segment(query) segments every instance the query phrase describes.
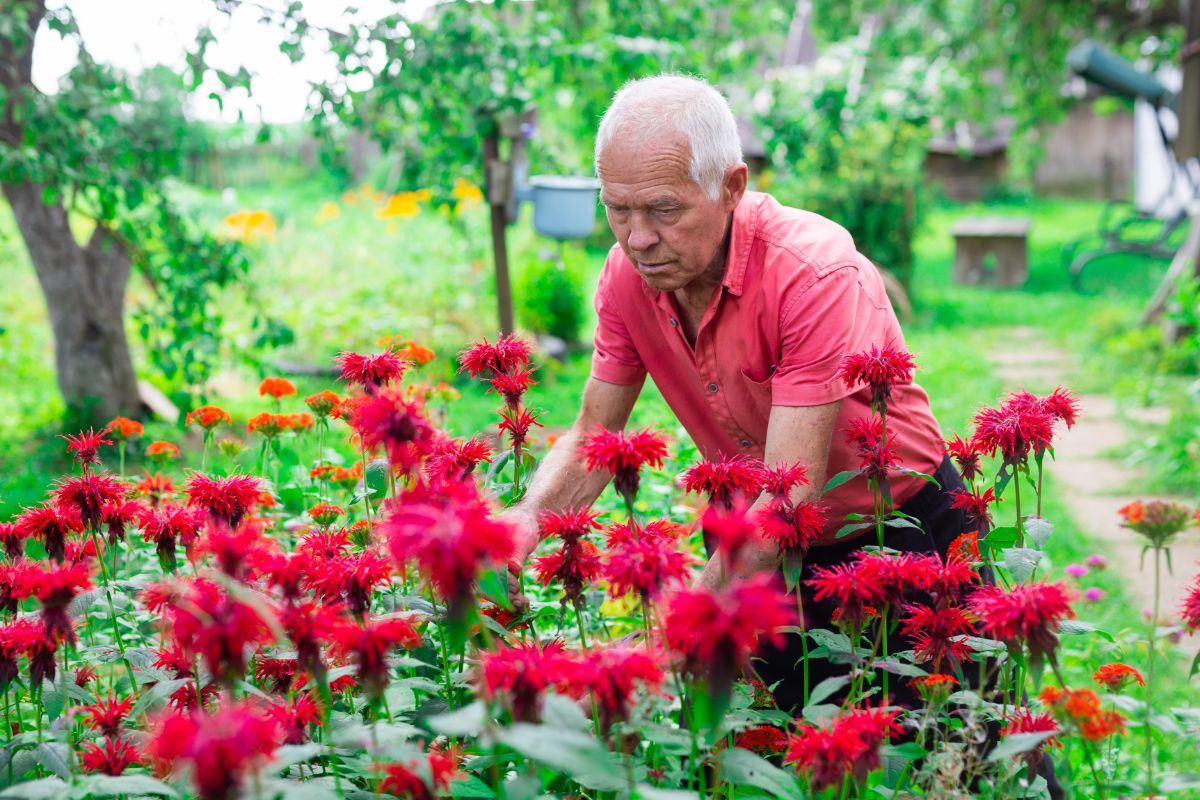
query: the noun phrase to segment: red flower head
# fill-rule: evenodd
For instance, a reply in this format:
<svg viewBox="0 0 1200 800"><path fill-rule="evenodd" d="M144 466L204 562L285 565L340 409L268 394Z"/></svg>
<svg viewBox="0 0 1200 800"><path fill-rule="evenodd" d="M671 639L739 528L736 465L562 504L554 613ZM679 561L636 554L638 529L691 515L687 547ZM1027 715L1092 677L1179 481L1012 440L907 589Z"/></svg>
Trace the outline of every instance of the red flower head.
<svg viewBox="0 0 1200 800"><path fill-rule="evenodd" d="M17 613L19 602L33 596L37 589L42 567L37 563L22 558L8 563L0 564L0 611L10 615Z"/></svg>
<svg viewBox="0 0 1200 800"><path fill-rule="evenodd" d="M42 618L48 636L58 640L74 643L75 639L73 627L67 613L67 608L72 600L81 592L91 588L90 567L85 563L46 565L39 570L30 570L25 577L33 582L31 594L42 603Z"/></svg>
<svg viewBox="0 0 1200 800"><path fill-rule="evenodd" d="M144 540L155 543L160 563L165 572L177 569L176 548L180 544L190 550L204 521L204 510L164 503L157 508L144 509L140 517L140 523Z"/></svg>
<svg viewBox="0 0 1200 800"><path fill-rule="evenodd" d="M15 521L14 522L0 523L0 543L3 547L5 555L10 561L20 558L24 551L24 542L26 535Z"/></svg>
<svg viewBox="0 0 1200 800"><path fill-rule="evenodd" d="M802 502L794 505L780 496L776 496L759 512L758 519L764 536L775 543L783 550L804 557L810 546L822 536L827 518L828 507L812 502Z"/></svg>
<svg viewBox="0 0 1200 800"><path fill-rule="evenodd" d="M264 684L271 693L286 694L291 690L298 671L298 659L265 658L260 656L256 658L253 668L254 679L260 684Z"/></svg>
<svg viewBox="0 0 1200 800"><path fill-rule="evenodd" d="M83 521L76 508L44 504L38 507L25 509L15 520L19 533L25 538L33 538L41 541L49 558L60 562L65 560L66 538L69 533L81 533L84 529Z"/></svg>
<svg viewBox="0 0 1200 800"><path fill-rule="evenodd" d="M573 697L595 699L602 730L608 731L613 723L627 720L636 691L639 685L646 691L657 691L665 679L660 653L646 649L617 644L596 648L577 654L569 667L569 679L565 682L564 691Z"/></svg>
<svg viewBox="0 0 1200 800"><path fill-rule="evenodd" d="M453 750L447 751L431 748L423 761L410 761L403 764L390 764L382 766L384 776L378 787L378 793L411 800L433 800L446 794L458 773L457 766L457 759Z"/></svg>
<svg viewBox="0 0 1200 800"><path fill-rule="evenodd" d="M363 622L343 621L334 628L329 636L335 657L353 657L357 667L357 679L372 698L379 698L388 683L388 667L386 659L388 652L394 648L416 649L421 643L421 636L407 618L397 616L371 619Z"/></svg>
<svg viewBox="0 0 1200 800"><path fill-rule="evenodd" d="M81 745L80 758L81 771L88 773L100 773L112 776L119 776L132 764L140 763L137 748L126 738L114 736L105 740L103 744L95 742L86 742Z"/></svg>
<svg viewBox="0 0 1200 800"><path fill-rule="evenodd" d="M948 549L947 557L951 561L965 562L972 565L982 561L978 540L979 531L971 531L961 534L955 538Z"/></svg>
<svg viewBox="0 0 1200 800"><path fill-rule="evenodd" d="M430 480L451 481L461 480L473 472L480 462L491 462L491 450L485 442L475 438L465 440L453 439L443 439L434 444L430 455L425 461L425 474Z"/></svg>
<svg viewBox="0 0 1200 800"><path fill-rule="evenodd" d="M738 671L749 665L751 656L762 638L779 648L784 643L782 628L796 622L795 606L772 575L757 574L745 579L732 581L716 592L698 588L679 590L670 597L664 624L665 641L669 650L681 656L684 671L706 680L711 690L724 697Z"/></svg>
<svg viewBox="0 0 1200 800"><path fill-rule="evenodd" d="M564 543L558 550L534 560L534 567L540 583L547 585L555 581L562 584L564 592L564 602L573 604L578 601L584 589L596 580L601 568L601 555L595 544L586 540L575 540L574 542Z"/></svg>
<svg viewBox="0 0 1200 800"><path fill-rule="evenodd" d="M1015 584L1009 591L997 586L982 586L973 593L968 602L968 610L978 618L983 635L1012 644L1024 644L1034 653L1051 653L1058 645L1057 627L1064 618L1075 617L1070 605L1070 594L1066 586L1060 583Z"/></svg>
<svg viewBox="0 0 1200 800"><path fill-rule="evenodd" d="M247 650L273 641L272 626L275 621L263 616L266 611L261 605L247 603L212 581L200 579L181 586L182 591L169 599L164 609L168 633L186 653L200 656L212 675L230 684L245 675Z"/></svg>
<svg viewBox="0 0 1200 800"><path fill-rule="evenodd" d="M296 649L296 666L319 679L325 675L325 666L321 658L320 642L328 638L343 620L340 605L313 601L305 601L300 603L285 603L279 612L279 623Z"/></svg>
<svg viewBox="0 0 1200 800"><path fill-rule="evenodd" d="M73 679L76 686L80 688L86 688L88 684L99 681L99 675L95 668L88 663L77 668Z"/></svg>
<svg viewBox="0 0 1200 800"><path fill-rule="evenodd" d="M752 501L762 489L766 471L759 461L740 455L735 455L716 462L703 462L695 465L683 473L684 489L690 493L707 493L710 504L728 509L732 508L736 496L744 496Z"/></svg>
<svg viewBox="0 0 1200 800"><path fill-rule="evenodd" d="M493 345L484 338L459 354L460 370L465 370L474 378L489 378L495 375L513 373L529 364L530 348L528 343L511 335L503 335Z"/></svg>
<svg viewBox="0 0 1200 800"><path fill-rule="evenodd" d="M390 349L380 353L367 355L346 351L339 353L336 359L341 371L341 379L346 382L360 385L369 394L402 378L409 364Z"/></svg>
<svg viewBox="0 0 1200 800"><path fill-rule="evenodd" d="M109 422L105 429L118 441L124 442L143 435L144 429L142 423L136 420L119 416Z"/></svg>
<svg viewBox="0 0 1200 800"><path fill-rule="evenodd" d="M798 731L790 736L784 763L795 764L797 771L808 774L812 790L819 792L827 788L840 786L847 776L857 783L863 782L868 773L880 766L880 746L892 735L900 734L901 728L895 723L899 712L864 708L841 713L830 722L816 727L804 723Z"/></svg>
<svg viewBox="0 0 1200 800"><path fill-rule="evenodd" d="M1001 736L1010 736L1020 734L1058 733L1061 729L1052 715L1045 713L1035 713L1028 708L1023 707L1006 717L1006 724L1001 731ZM1055 736L1051 736L1032 749L1018 756L1029 766L1036 768L1040 762L1045 749L1051 747L1062 749L1062 745Z"/></svg>
<svg viewBox="0 0 1200 800"><path fill-rule="evenodd" d="M546 538L557 537L568 543L577 541L592 532L600 530L601 526L596 519L596 514L585 508L581 508L562 512L544 511L538 519L541 537Z"/></svg>
<svg viewBox="0 0 1200 800"><path fill-rule="evenodd" d="M354 555L347 555L323 561L313 561L309 570L309 584L324 598L344 599L352 613L361 616L370 612L370 601L375 589L390 582L394 572L392 562L379 549L370 549Z"/></svg>
<svg viewBox="0 0 1200 800"><path fill-rule="evenodd" d="M981 474L981 455L976 439L964 440L956 434L954 438L946 442L946 451L958 466L963 478L968 484L972 484Z"/></svg>
<svg viewBox="0 0 1200 800"><path fill-rule="evenodd" d="M197 408L188 413L185 419L185 425L199 425L206 433L210 433L220 424L232 425L232 418L228 412L216 406L206 405Z"/></svg>
<svg viewBox="0 0 1200 800"><path fill-rule="evenodd" d="M249 520L234 528L219 520L210 520L201 539L197 543L196 551L200 554L213 554L219 570L230 577L241 580L245 578L245 568L250 564L262 560L257 556L261 552L269 552L277 544L263 535L261 521Z"/></svg>
<svg viewBox="0 0 1200 800"><path fill-rule="evenodd" d="M537 419L543 412L531 412L528 408L522 407L515 409L506 407L500 411L501 419L498 427L501 434L508 433L513 447L523 445L527 439L531 426L544 427Z"/></svg>
<svg viewBox="0 0 1200 800"><path fill-rule="evenodd" d="M420 404L405 399L402 390L389 387L380 389L373 395L364 395L348 401L351 410L349 423L360 436L365 447L372 449L382 447L387 453L393 467L409 473L427 455L433 450L435 442L433 425L424 417Z"/></svg>
<svg viewBox="0 0 1200 800"><path fill-rule="evenodd" d="M319 531L310 533L301 539L297 548L296 553L311 559L310 567L317 562L325 560L335 560L345 555L350 544L348 533L344 527L336 531Z"/></svg>
<svg viewBox="0 0 1200 800"><path fill-rule="evenodd" d="M881 349L873 344L869 350L848 355L844 358L840 368L839 374L848 389L853 389L862 384L869 385L871 392L871 404L875 408L885 407L893 386L912 383L912 373L916 368L912 355L906 351L889 344Z"/></svg>
<svg viewBox="0 0 1200 800"><path fill-rule="evenodd" d="M95 703L80 707L79 711L84 714L84 724L89 728L96 731L107 737L114 737L118 735L121 724L128 715L134 705L135 697L131 696L123 700L119 700L116 696L110 693L106 699L98 699Z"/></svg>
<svg viewBox="0 0 1200 800"><path fill-rule="evenodd" d="M1081 411L1081 406L1077 398L1073 397L1070 391L1059 387L1047 396L1038 399L1043 409L1056 419L1064 422L1068 429L1072 427Z"/></svg>
<svg viewBox="0 0 1200 800"><path fill-rule="evenodd" d="M739 494L739 498L729 509L719 505L709 505L701 519L701 527L706 548L711 547L713 553L718 549L722 552L727 569L735 569L743 550L748 546L759 540L758 531L758 514L747 514L748 504Z"/></svg>
<svg viewBox="0 0 1200 800"><path fill-rule="evenodd" d="M975 489L952 489L948 492L952 497L951 508L964 510L967 520L981 530L989 529L992 524L991 505L1000 502L995 496L993 489L989 487L982 493Z"/></svg>
<svg viewBox="0 0 1200 800"><path fill-rule="evenodd" d="M692 556L678 549L674 540L662 536L643 535L618 543L607 551L602 568L603 576L609 584L612 596L616 597L635 592L643 602L652 601L673 584L683 583L690 574L689 566L693 560Z"/></svg>
<svg viewBox="0 0 1200 800"><path fill-rule="evenodd" d="M1109 663L1101 666L1093 675L1094 681L1111 692L1118 693L1122 691L1134 682L1141 686L1145 686L1145 680L1139 671L1128 665L1121 663Z"/></svg>
<svg viewBox="0 0 1200 800"><path fill-rule="evenodd" d="M798 463L789 464L781 462L774 467L764 469L762 490L780 497L788 497L793 489L810 484L805 465Z"/></svg>
<svg viewBox="0 0 1200 800"><path fill-rule="evenodd" d="M291 415L262 412L248 419L246 428L248 433L258 433L266 438L271 439L292 428Z"/></svg>
<svg viewBox="0 0 1200 800"><path fill-rule="evenodd" d="M489 393L494 392L504 397L507 406L514 408L519 405L523 396L530 386L538 384L532 379L533 369L516 369L511 372L495 374L486 380L490 383Z"/></svg>
<svg viewBox="0 0 1200 800"><path fill-rule="evenodd" d="M265 708L267 717L272 720L280 732L283 745L296 745L303 744L309 740L308 731L310 726L321 726L323 711L321 706L310 694L300 694L292 698L279 702L273 702Z"/></svg>
<svg viewBox="0 0 1200 800"><path fill-rule="evenodd" d="M124 496L126 487L112 476L106 473L90 472L80 477L63 480L57 486L54 493L58 508L67 509L79 516L85 527L93 530L98 528L102 520L103 509L105 505L121 500Z"/></svg>
<svg viewBox="0 0 1200 800"><path fill-rule="evenodd" d="M187 485L188 505L204 509L210 517L223 522L231 528L237 528L243 518L257 503L263 489L260 479L247 475L232 475L225 477L212 478L199 472L194 472Z"/></svg>
<svg viewBox="0 0 1200 800"><path fill-rule="evenodd" d="M556 640L543 646L535 642L519 644L510 647L501 645L496 651L481 654L480 672L482 680L482 692L491 701L503 694L507 697L513 720L519 722L533 722L539 719L542 694L550 687L565 685L571 678L571 662L565 654L563 642Z"/></svg>
<svg viewBox="0 0 1200 800"><path fill-rule="evenodd" d="M856 418L851 420L846 430L846 442L854 448L860 460L859 468L864 476L871 480L881 481L886 479L888 474L898 463L898 455L894 449L895 435L891 430L886 428L881 418L877 416L867 418Z"/></svg>
<svg viewBox="0 0 1200 800"><path fill-rule="evenodd" d="M782 754L786 750L788 737L785 731L773 725L761 724L746 729L738 733L735 737L733 747L753 752L765 758Z"/></svg>
<svg viewBox="0 0 1200 800"><path fill-rule="evenodd" d="M827 568L814 568L813 577L806 580L807 585L814 588L816 601L832 599L838 608L837 622L856 630L877 611L876 607L886 601L886 587L880 574L862 570L859 563L839 563Z"/></svg>
<svg viewBox="0 0 1200 800"><path fill-rule="evenodd" d="M957 604L963 591L969 587L975 586L979 581L979 575L974 567L975 561L955 557L953 542L947 560L935 559L937 566L926 590L934 597L935 607L942 608Z"/></svg>
<svg viewBox="0 0 1200 800"><path fill-rule="evenodd" d="M108 503L103 508L101 514L102 522L108 527L108 544L113 545L125 539L127 527L139 519L145 509L141 502L123 499Z"/></svg>
<svg viewBox="0 0 1200 800"><path fill-rule="evenodd" d="M1192 632L1200 630L1200 576L1196 576L1187 593L1181 602L1179 608L1181 620L1186 628Z"/></svg>
<svg viewBox="0 0 1200 800"><path fill-rule="evenodd" d="M1097 742L1116 734L1124 733L1125 728L1125 719L1119 712L1103 709L1100 698L1091 689L1061 689L1051 686L1046 686L1039 695L1039 699L1060 723L1077 727L1081 736L1088 741Z"/></svg>
<svg viewBox="0 0 1200 800"><path fill-rule="evenodd" d="M145 477L134 486L134 494L148 498L152 506L157 506L165 497L174 493L175 488L169 477L160 473L151 474L146 472Z"/></svg>
<svg viewBox="0 0 1200 800"><path fill-rule="evenodd" d="M98 452L100 447L104 445L113 445L112 441L104 438L110 430L106 427L97 432L90 428L86 431L73 435L61 435L60 437L67 441L67 451L73 454L76 462L82 466L85 472L89 467L100 463Z"/></svg>
<svg viewBox="0 0 1200 800"><path fill-rule="evenodd" d="M971 650L962 638L973 634L971 620L963 610L955 606L937 609L919 603L915 603L904 607L906 614L901 623L903 632L913 643L913 648L918 660L931 662L935 670L955 670L969 658Z"/></svg>
<svg viewBox="0 0 1200 800"><path fill-rule="evenodd" d="M5 625L0 625L0 692L5 692L10 684L19 674L18 660L23 655L31 655L45 647L50 652L49 674L53 679L54 669L53 654L55 650L55 643L47 637L44 626L35 617L25 616L17 619Z"/></svg>
<svg viewBox="0 0 1200 800"><path fill-rule="evenodd" d="M275 724L264 716L259 709L248 703L226 703L212 715L194 710L181 713L169 712L157 719L146 746L146 753L152 761L166 768L172 768L182 764L189 767L193 783L201 800L232 800L239 795L242 782L271 757L279 743L279 732Z"/></svg>
<svg viewBox="0 0 1200 800"><path fill-rule="evenodd" d="M379 527L394 559L401 565L415 562L420 575L449 603L451 615L463 614L477 576L487 565L506 565L515 548L515 532L509 524L494 518L471 483L444 484L436 491L420 487L405 492L389 508Z"/></svg>
<svg viewBox="0 0 1200 800"><path fill-rule="evenodd" d="M977 450L992 455L999 451L1007 464L1017 464L1025 461L1031 452L1039 453L1050 447L1053 434L1053 424L1055 417L1038 402L1029 402L1027 393L1012 395L996 409L987 408L978 412L973 419L976 426L976 431L972 441Z"/></svg>
<svg viewBox="0 0 1200 800"><path fill-rule="evenodd" d="M662 434L646 429L629 433L607 430L601 425L596 431L585 435L581 449L587 460L588 472L604 469L614 474L614 486L631 507L638 490L640 469L645 465L660 467L667 454L667 440Z"/></svg>
<svg viewBox="0 0 1200 800"><path fill-rule="evenodd" d="M270 396L278 400L286 396L291 396L296 394L297 390L295 386L291 381L281 377L266 377L260 384L258 392L260 396Z"/></svg>

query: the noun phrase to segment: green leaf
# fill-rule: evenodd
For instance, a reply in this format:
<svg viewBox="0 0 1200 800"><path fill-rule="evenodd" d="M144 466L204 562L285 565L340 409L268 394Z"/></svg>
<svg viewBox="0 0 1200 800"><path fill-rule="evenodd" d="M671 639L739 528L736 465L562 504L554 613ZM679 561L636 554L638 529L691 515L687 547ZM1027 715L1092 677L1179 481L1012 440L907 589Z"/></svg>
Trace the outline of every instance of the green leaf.
<svg viewBox="0 0 1200 800"><path fill-rule="evenodd" d="M596 790L615 791L625 786L621 768L609 752L592 736L576 731L526 723L517 723L498 732L499 741L526 757L553 770L560 772L585 787Z"/></svg>
<svg viewBox="0 0 1200 800"><path fill-rule="evenodd" d="M838 473L829 480L822 491L822 494L826 494L862 474L862 470L845 470Z"/></svg>
<svg viewBox="0 0 1200 800"><path fill-rule="evenodd" d="M884 746L881 751L884 756L889 756L911 760L915 760L923 758L928 754L925 749L915 742L906 742L904 743Z"/></svg>
<svg viewBox="0 0 1200 800"><path fill-rule="evenodd" d="M853 652L852 643L846 634L818 628L808 631L809 637L820 646L826 647L831 652L850 656Z"/></svg>
<svg viewBox="0 0 1200 800"><path fill-rule="evenodd" d="M1004 550L1002 555L1004 566L1016 581L1021 582L1031 578L1043 558L1042 552L1029 548L1013 547Z"/></svg>
<svg viewBox="0 0 1200 800"><path fill-rule="evenodd" d="M874 527L875 522L863 522L859 523L849 523L839 528L835 535L835 538L842 538L856 531L868 528Z"/></svg>
<svg viewBox="0 0 1200 800"><path fill-rule="evenodd" d="M542 715L543 722L548 726L586 732L590 729L591 723L579 705L571 699L553 694L548 694L543 698Z"/></svg>
<svg viewBox="0 0 1200 800"><path fill-rule="evenodd" d="M797 798L801 796L797 779L793 776L754 753L740 748L731 748L721 752L718 758L718 768L723 779L733 784L761 789L778 798Z"/></svg>
<svg viewBox="0 0 1200 800"><path fill-rule="evenodd" d="M65 745L57 742L44 742L37 745L32 751L35 762L67 781L70 777L70 768L68 762L68 753Z"/></svg>
<svg viewBox="0 0 1200 800"><path fill-rule="evenodd" d="M673 789L664 789L642 784L637 784L634 791L634 797L643 800L693 800L696 796L696 792Z"/></svg>
<svg viewBox="0 0 1200 800"><path fill-rule="evenodd" d="M450 788L451 798L481 798L488 799L496 797L494 791L475 775L467 774L451 783Z"/></svg>
<svg viewBox="0 0 1200 800"><path fill-rule="evenodd" d="M906 518L894 517L886 520L883 523L885 527L914 529L922 532L925 530L918 524L916 524Z"/></svg>
<svg viewBox="0 0 1200 800"><path fill-rule="evenodd" d="M913 678L925 676L928 673L912 664L905 663L894 658L886 658L875 661L875 666L888 672L905 677Z"/></svg>
<svg viewBox="0 0 1200 800"><path fill-rule="evenodd" d="M1030 515L1025 518L1024 525L1024 530L1029 539L1040 549L1044 547L1053 533L1054 528L1053 524L1041 517L1034 515Z"/></svg>
<svg viewBox="0 0 1200 800"><path fill-rule="evenodd" d="M60 778L51 776L32 781L19 783L0 792L0 797L22 798L24 800L48 800L55 798L66 797L69 793L71 787Z"/></svg>
<svg viewBox="0 0 1200 800"><path fill-rule="evenodd" d="M1048 739L1056 735L1058 731L1044 731L1033 733L1021 733L1004 736L996 747L988 756L988 761L993 762L1005 760L1021 754L1029 752L1041 745Z"/></svg>
<svg viewBox="0 0 1200 800"><path fill-rule="evenodd" d="M502 608L511 609L508 586L509 575L506 566L498 569L491 569L483 572L478 581L479 591L483 596Z"/></svg>
<svg viewBox="0 0 1200 800"><path fill-rule="evenodd" d="M487 716L486 706L480 701L476 701L464 707L452 712L426 718L423 723L433 732L453 737L462 737L475 735L484 727Z"/></svg>
<svg viewBox="0 0 1200 800"><path fill-rule="evenodd" d="M813 688L808 699L808 704L812 705L819 704L832 696L840 689L850 683L850 676L836 676L824 679Z"/></svg>
<svg viewBox="0 0 1200 800"><path fill-rule="evenodd" d="M1017 541L1018 535L1017 529L1013 526L1002 526L989 531L987 535L982 541L991 552L994 557L998 556L1004 549L1015 546Z"/></svg>
<svg viewBox="0 0 1200 800"><path fill-rule="evenodd" d="M902 467L896 467L893 471L913 477L921 479L936 486L940 487L940 484L934 476L910 468Z"/></svg>
<svg viewBox="0 0 1200 800"><path fill-rule="evenodd" d="M163 701L181 687L194 681L190 678L184 678L165 681L160 681L141 695L131 710L129 715L131 719L136 719L159 702Z"/></svg>
<svg viewBox="0 0 1200 800"><path fill-rule="evenodd" d="M80 784L86 786L88 794L98 796L135 795L149 795L172 798L179 798L179 793L169 785L148 775L130 774L120 776L98 775L86 776L80 780Z"/></svg>
<svg viewBox="0 0 1200 800"><path fill-rule="evenodd" d="M271 770L277 773L294 765L307 762L321 754L324 748L321 744L311 743L296 745L285 745L277 748L270 764Z"/></svg>

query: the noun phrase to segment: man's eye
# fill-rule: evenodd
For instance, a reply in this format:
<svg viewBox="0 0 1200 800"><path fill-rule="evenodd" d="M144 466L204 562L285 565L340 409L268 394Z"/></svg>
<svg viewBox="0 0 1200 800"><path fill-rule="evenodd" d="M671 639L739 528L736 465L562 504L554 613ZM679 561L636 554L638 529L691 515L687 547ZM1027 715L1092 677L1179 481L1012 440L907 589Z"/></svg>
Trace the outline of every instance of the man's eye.
<svg viewBox="0 0 1200 800"><path fill-rule="evenodd" d="M656 216L661 219L669 219L677 216L679 212L679 208L661 208L655 210Z"/></svg>

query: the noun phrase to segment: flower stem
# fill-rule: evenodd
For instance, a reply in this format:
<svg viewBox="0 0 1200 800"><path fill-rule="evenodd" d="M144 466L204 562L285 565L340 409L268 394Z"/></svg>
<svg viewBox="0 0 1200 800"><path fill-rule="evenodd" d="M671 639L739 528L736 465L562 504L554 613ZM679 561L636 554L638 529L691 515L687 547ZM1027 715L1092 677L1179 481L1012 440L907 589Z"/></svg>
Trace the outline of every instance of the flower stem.
<svg viewBox="0 0 1200 800"><path fill-rule="evenodd" d="M1153 610L1149 625L1148 640L1148 659L1145 704L1146 708L1144 725L1145 733L1146 781L1146 795L1152 797L1154 790L1154 777L1153 740L1151 721L1157 632L1160 606L1161 564L1162 547L1154 547L1154 593Z"/></svg>

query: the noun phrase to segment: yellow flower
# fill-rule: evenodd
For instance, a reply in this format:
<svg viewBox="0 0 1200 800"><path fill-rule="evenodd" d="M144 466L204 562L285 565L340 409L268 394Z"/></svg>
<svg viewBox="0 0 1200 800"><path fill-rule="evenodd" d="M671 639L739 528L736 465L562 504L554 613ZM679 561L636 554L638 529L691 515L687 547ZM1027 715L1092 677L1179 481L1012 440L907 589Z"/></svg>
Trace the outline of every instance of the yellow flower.
<svg viewBox="0 0 1200 800"><path fill-rule="evenodd" d="M228 215L225 220L230 238L239 241L249 242L274 238L277 231L277 223L271 212L263 209L241 210Z"/></svg>
<svg viewBox="0 0 1200 800"><path fill-rule="evenodd" d="M423 202L427 202L431 200L433 195L430 189L420 189L414 192L418 201Z"/></svg>
<svg viewBox="0 0 1200 800"><path fill-rule="evenodd" d="M335 202L325 202L320 208L314 217L315 224L323 224L338 218L340 215L340 208Z"/></svg>
<svg viewBox="0 0 1200 800"><path fill-rule="evenodd" d="M417 216L420 211L417 194L413 192L402 192L390 196L385 206L375 209L375 216L380 219L386 219L409 218Z"/></svg>
<svg viewBox="0 0 1200 800"><path fill-rule="evenodd" d="M482 202L484 198L481 190L477 187L465 179L460 177L455 181L452 193L456 199L465 204L470 204Z"/></svg>

